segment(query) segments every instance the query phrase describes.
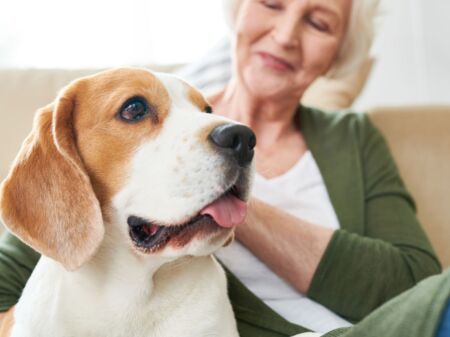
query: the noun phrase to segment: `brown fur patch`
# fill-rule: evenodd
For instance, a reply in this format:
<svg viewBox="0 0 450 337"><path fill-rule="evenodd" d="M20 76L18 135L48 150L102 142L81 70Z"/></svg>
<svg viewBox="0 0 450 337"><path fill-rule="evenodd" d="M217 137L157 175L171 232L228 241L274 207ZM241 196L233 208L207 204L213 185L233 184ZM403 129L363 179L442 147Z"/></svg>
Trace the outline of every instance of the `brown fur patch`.
<svg viewBox="0 0 450 337"><path fill-rule="evenodd" d="M92 256L103 236L103 225L99 206L88 178L83 169L80 159L76 153L72 153L75 146L68 135L57 135L59 131L65 132L64 118L72 111L65 101L52 110L52 105L39 112L35 121L33 130L25 142L17 158L9 175L2 185L0 192L0 210L6 226L24 241L40 252L62 263L69 269L75 269ZM58 125L54 135L52 128L54 123ZM54 141L57 137L62 141L57 146Z"/></svg>
<svg viewBox="0 0 450 337"><path fill-rule="evenodd" d="M7 226L23 240L40 252L62 263L69 269L76 269L94 254L104 235L103 220L113 195L119 191L126 180L130 159L139 145L156 135L161 128L169 111L170 99L164 85L150 72L139 69L115 69L77 80L64 89L54 104L38 111L33 130L24 143L8 177L2 185L0 192L0 210ZM133 124L125 122L117 116L124 102L135 96L144 97L152 109L152 113L157 114Z"/></svg>
<svg viewBox="0 0 450 337"><path fill-rule="evenodd" d="M202 94L196 89L192 87L190 87L188 91L188 98L194 105L198 107L200 111L205 111L206 107L209 106L208 102L207 102Z"/></svg>
<svg viewBox="0 0 450 337"><path fill-rule="evenodd" d="M0 337L9 337L11 334L14 323L14 307L5 313L1 314L0 315Z"/></svg>
<svg viewBox="0 0 450 337"><path fill-rule="evenodd" d="M148 71L135 69L118 69L97 75L94 81L89 81L82 92L78 93L76 117L74 121L79 151L103 210L108 207L112 197L121 189L128 175L130 160L137 148L144 142L157 135L162 127L169 112L171 102L167 91L161 82ZM151 107L156 117L151 115L137 123L133 124L126 123L118 118L117 114L123 103L133 96L144 97Z"/></svg>

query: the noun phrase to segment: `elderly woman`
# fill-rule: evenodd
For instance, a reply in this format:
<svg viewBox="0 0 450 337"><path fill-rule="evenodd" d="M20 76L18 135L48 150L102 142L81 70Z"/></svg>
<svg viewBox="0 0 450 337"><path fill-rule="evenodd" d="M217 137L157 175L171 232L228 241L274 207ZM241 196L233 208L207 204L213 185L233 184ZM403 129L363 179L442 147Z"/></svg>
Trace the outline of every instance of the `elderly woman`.
<svg viewBox="0 0 450 337"><path fill-rule="evenodd" d="M367 15L376 5L374 0L243 0L238 8L234 30L234 74L224 89L210 98L214 113L226 116L250 126L255 132L258 140L255 156L257 174L247 220L236 230L237 242L217 254L229 271L229 291L242 336L286 336L305 331L301 326L318 331L327 331L360 320L384 302L432 274L440 271L440 265L415 215L413 202L404 187L383 138L364 114L340 114L326 113L299 105L301 97L310 84L320 76L338 76L352 69L366 54L370 43L371 25ZM0 312L14 305L39 256L9 235L2 238L0 246Z"/></svg>
<svg viewBox="0 0 450 337"><path fill-rule="evenodd" d="M290 321L320 331L346 324L338 315L352 322L358 321L383 302L415 284L419 280L440 270L439 264L414 214L414 205L403 185L384 141L365 115L328 114L298 105L302 95L314 80L323 75L336 77L354 69L367 54L371 39L373 14L378 1L370 0L311 0L243 0L238 7L234 28L234 74L224 89L209 98L215 112L244 123L254 130L258 138L255 157L257 174L246 222L236 230L238 242L217 254L224 264L251 290L270 307Z"/></svg>

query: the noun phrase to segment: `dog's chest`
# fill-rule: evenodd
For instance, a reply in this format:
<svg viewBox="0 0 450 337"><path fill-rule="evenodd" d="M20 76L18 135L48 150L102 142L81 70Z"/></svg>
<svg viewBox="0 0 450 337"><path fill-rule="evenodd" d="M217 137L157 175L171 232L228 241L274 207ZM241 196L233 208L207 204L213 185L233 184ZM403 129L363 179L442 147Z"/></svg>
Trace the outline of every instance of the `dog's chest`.
<svg viewBox="0 0 450 337"><path fill-rule="evenodd" d="M111 283L102 287L90 286L69 282L59 275L61 271L50 263L39 263L23 294L16 311L16 323L12 337L46 337L50 336L69 337L166 337L182 336L186 337L211 336L238 337L232 309L227 296L225 275L217 263L211 257L195 262L194 266L188 266L188 272L173 276L169 272L154 278L153 287L145 281L134 278L120 282L111 287ZM190 271L202 271L197 274Z"/></svg>

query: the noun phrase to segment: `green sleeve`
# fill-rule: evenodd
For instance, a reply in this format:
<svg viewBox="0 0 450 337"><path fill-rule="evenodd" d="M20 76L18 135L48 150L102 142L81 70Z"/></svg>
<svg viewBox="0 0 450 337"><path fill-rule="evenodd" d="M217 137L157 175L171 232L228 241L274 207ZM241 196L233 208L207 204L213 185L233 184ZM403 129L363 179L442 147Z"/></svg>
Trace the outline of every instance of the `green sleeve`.
<svg viewBox="0 0 450 337"><path fill-rule="evenodd" d="M358 141L364 190L364 233L357 234L338 229L333 236L318 266L308 293L309 297L324 305L345 318L353 322L359 321L380 305L425 278L441 271L440 264L416 217L414 203L405 188L389 150L382 136L365 115L356 116L355 137ZM347 211L351 212L352 205L348 205Z"/></svg>
<svg viewBox="0 0 450 337"><path fill-rule="evenodd" d="M435 337L442 316L450 297L450 269L445 273L431 277L421 282L416 286L393 299L379 308L355 326L349 328L336 330L323 335L323 337L369 337L392 336L425 337Z"/></svg>
<svg viewBox="0 0 450 337"><path fill-rule="evenodd" d="M260 299L248 289L223 265L227 276L228 293L233 309L237 323L239 335L243 337L257 336L258 337L284 337L291 336L309 331L308 329L289 322L270 308Z"/></svg>
<svg viewBox="0 0 450 337"><path fill-rule="evenodd" d="M9 233L3 233L0 238L0 312L6 311L17 303L24 287L39 259L40 255L31 248L26 245Z"/></svg>

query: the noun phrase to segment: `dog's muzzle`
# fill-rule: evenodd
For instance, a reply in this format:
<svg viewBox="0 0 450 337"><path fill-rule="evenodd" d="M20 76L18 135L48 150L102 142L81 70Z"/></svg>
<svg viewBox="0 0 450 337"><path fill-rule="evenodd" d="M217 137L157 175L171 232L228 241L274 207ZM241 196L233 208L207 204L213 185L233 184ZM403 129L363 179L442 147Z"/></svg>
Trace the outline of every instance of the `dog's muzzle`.
<svg viewBox="0 0 450 337"><path fill-rule="evenodd" d="M201 209L198 214L183 224L169 225L159 225L148 220L135 216L129 216L127 220L129 230L129 234L136 247L146 253L153 253L163 248L168 245L179 247L183 246L189 242L194 236L199 238L222 233L229 233L233 228L244 220L246 213L247 206L244 197L248 192L248 185L238 185L243 182L249 184L245 179L240 179L237 185L234 185L219 197Z"/></svg>
<svg viewBox="0 0 450 337"><path fill-rule="evenodd" d="M224 175L224 190L213 196L211 200L206 201L205 205L191 218L187 222L172 224L160 224L132 215L127 218L130 237L137 248L147 253L153 253L167 246L183 246L194 237L198 238L230 232L233 228L244 221L247 209L246 201L249 195L251 171L251 164L254 154L254 148L256 144L256 137L252 130L244 125L230 124L224 124L214 128L208 135L208 140L219 154L224 158L227 165L224 171L218 171L218 174Z"/></svg>

